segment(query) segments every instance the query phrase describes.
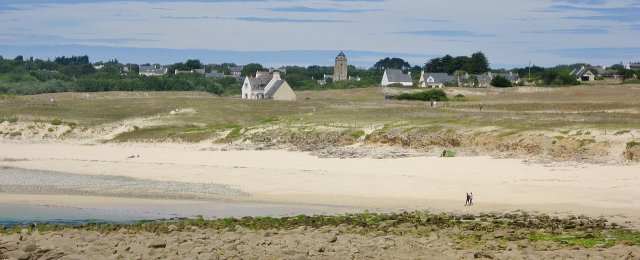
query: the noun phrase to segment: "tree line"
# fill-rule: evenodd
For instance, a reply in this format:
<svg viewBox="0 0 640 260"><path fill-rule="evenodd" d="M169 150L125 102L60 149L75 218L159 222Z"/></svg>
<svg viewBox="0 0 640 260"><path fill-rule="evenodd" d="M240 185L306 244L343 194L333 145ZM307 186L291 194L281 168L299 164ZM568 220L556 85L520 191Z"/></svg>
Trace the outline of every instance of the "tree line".
<svg viewBox="0 0 640 260"><path fill-rule="evenodd" d="M241 91L241 83L231 76L219 79L207 78L199 74L175 74L174 71L189 71L202 68L207 72L219 72L228 75L231 67L237 67L235 63L205 64L195 58L164 66L168 68L168 75L152 77L139 76L139 64L124 64L115 59L104 62L100 61L92 64L88 56L83 56L57 57L53 60L43 60L18 56L13 59L5 59L0 55L0 93L23 94L33 94L57 92L136 91L205 91L220 95L239 95ZM422 65L412 65L401 58L389 57L381 59L368 68L355 67L349 64L348 73L354 80L335 82L329 80L322 86L317 81L325 79L325 75L333 75L333 66L286 66L283 77L294 90L340 89L378 86L385 69L400 69L406 73L411 72L414 82L418 80L421 71L446 73L455 75L482 74L490 71L498 73L517 73L526 81L540 85L575 85L579 83L574 76L569 75L571 69L583 66L594 68L587 64L560 65L550 68L535 66L505 70L491 70L488 58L481 52L476 52L469 56L454 56L448 55L431 59ZM621 75L623 79L629 79L640 73L625 69L623 65L613 64L605 75ZM241 74L245 76L255 76L256 71L262 71L266 68L258 63L251 63L243 66ZM503 87L512 86L503 78L498 77L491 85ZM159 66L161 64L141 64Z"/></svg>

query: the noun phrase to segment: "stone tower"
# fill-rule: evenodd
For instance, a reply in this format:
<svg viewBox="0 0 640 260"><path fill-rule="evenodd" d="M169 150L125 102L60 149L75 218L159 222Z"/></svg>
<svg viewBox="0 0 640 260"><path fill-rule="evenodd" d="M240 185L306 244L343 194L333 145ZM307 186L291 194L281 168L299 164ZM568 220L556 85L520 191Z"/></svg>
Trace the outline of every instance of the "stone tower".
<svg viewBox="0 0 640 260"><path fill-rule="evenodd" d="M338 81L348 80L347 63L347 59L345 54L341 51L335 59L335 64L333 77L333 81L337 82Z"/></svg>

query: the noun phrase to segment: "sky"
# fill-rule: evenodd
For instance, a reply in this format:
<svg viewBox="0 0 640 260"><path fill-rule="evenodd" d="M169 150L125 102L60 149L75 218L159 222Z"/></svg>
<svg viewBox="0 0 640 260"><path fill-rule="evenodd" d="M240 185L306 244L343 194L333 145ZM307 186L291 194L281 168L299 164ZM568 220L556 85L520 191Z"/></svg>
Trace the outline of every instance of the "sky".
<svg viewBox="0 0 640 260"><path fill-rule="evenodd" d="M370 67L380 58L395 57L404 59L413 65L422 65L430 59L448 54L457 56L483 51L494 68L526 67L529 63L540 66L550 66L580 62L608 66L613 64L640 61L640 0L467 0L445 1L419 0L215 0L209 1L157 0L151 1L95 0L0 0L0 55L8 59L20 55L43 59L75 55L89 55L93 62L117 59L121 62L167 64L198 58L204 63L234 62L238 64L255 63L276 67L283 65L315 65L332 66L336 55L343 49L351 64L361 67Z"/></svg>

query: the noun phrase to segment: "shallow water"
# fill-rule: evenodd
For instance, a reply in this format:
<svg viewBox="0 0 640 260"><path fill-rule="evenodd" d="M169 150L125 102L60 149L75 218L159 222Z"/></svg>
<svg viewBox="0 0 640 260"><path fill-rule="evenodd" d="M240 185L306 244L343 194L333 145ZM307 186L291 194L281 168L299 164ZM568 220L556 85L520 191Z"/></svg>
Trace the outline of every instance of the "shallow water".
<svg viewBox="0 0 640 260"><path fill-rule="evenodd" d="M43 196L70 196L83 199L84 204L61 204L70 206L52 205L37 202L21 203L12 201L0 203L0 225L10 226L33 223L78 224L89 222L131 223L141 220L150 220L180 218L193 218L200 215L206 218L257 216L275 216L329 214L338 214L356 212L357 210L351 207L308 205L274 204L242 201L228 201L211 199L217 196L224 196L228 198L241 198L248 194L227 186L213 183L206 184L178 182L166 182L117 176L73 174L2 167L0 171L0 197L4 194L19 194ZM110 198L109 202L94 203L93 196Z"/></svg>
<svg viewBox="0 0 640 260"><path fill-rule="evenodd" d="M204 218L238 217L251 216L289 216L294 215L341 214L358 212L357 209L344 207L332 206L304 205L268 204L249 202L205 201L197 201L186 203L171 203L160 205L129 204L125 205L99 205L88 208L44 205L28 205L0 203L0 225L13 226L18 224L41 223L68 224L79 224L90 222L130 223L145 219L150 220L178 218L193 218L201 214Z"/></svg>

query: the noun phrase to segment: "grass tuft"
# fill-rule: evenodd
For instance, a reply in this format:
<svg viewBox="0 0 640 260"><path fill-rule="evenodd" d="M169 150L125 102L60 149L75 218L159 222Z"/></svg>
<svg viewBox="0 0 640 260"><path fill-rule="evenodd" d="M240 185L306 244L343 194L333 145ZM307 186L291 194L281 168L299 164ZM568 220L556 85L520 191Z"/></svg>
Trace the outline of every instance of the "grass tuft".
<svg viewBox="0 0 640 260"><path fill-rule="evenodd" d="M351 137L353 137L355 139L359 139L366 134L365 133L363 130L354 130L356 131L351 132Z"/></svg>
<svg viewBox="0 0 640 260"><path fill-rule="evenodd" d="M615 133L613 134L616 136L627 134L631 132L630 130L620 130L622 131L618 131Z"/></svg>

